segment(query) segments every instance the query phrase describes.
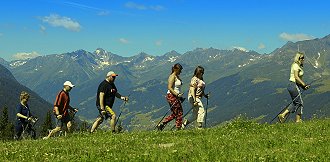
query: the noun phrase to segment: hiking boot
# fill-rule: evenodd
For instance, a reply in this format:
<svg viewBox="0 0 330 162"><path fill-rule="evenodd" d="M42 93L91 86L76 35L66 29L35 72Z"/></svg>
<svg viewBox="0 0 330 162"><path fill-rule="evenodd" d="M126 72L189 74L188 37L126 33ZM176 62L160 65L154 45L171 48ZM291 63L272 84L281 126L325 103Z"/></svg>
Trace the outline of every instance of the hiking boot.
<svg viewBox="0 0 330 162"><path fill-rule="evenodd" d="M165 125L162 123L161 123L156 126L159 131L162 131L164 129Z"/></svg>
<svg viewBox="0 0 330 162"><path fill-rule="evenodd" d="M301 123L302 122L301 115L296 115L296 123Z"/></svg>
<svg viewBox="0 0 330 162"><path fill-rule="evenodd" d="M186 118L182 124L181 128L184 129L188 124L188 120Z"/></svg>
<svg viewBox="0 0 330 162"><path fill-rule="evenodd" d="M280 123L284 123L285 121L286 116L291 112L287 109L286 108L283 112L278 115L278 118Z"/></svg>
<svg viewBox="0 0 330 162"><path fill-rule="evenodd" d="M285 117L284 114L279 114L278 117L279 122L282 123L285 121Z"/></svg>
<svg viewBox="0 0 330 162"><path fill-rule="evenodd" d="M200 129L198 130L203 129L203 123L202 122L198 122L197 127L197 129Z"/></svg>

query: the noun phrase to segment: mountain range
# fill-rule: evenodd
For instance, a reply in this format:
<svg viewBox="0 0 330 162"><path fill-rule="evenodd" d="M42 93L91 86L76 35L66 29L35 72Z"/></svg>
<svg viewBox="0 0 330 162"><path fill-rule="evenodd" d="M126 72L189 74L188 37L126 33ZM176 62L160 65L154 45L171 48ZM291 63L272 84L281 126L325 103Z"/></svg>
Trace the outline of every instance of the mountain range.
<svg viewBox="0 0 330 162"><path fill-rule="evenodd" d="M95 102L96 91L99 83L103 81L107 72L112 70L119 74L116 80L116 85L122 95L130 95L130 100L125 106L121 100L115 101L114 109L117 113L122 112L121 120L132 129L151 129L167 111L169 107L164 97L167 90L167 79L173 64L178 63L184 65L181 77L183 81L183 89L186 94L194 70L197 65L202 65L205 69L204 79L207 85L206 92L210 92L211 96L206 106L208 110L208 124L214 125L232 118L240 114L245 114L251 117L263 116L263 121L270 121L291 99L286 89L293 57L298 49L306 54L306 59L304 68L305 72L304 80L309 83L313 81L312 88L304 93L305 112L304 117L309 118L313 116L329 116L329 109L330 83L329 79L330 35L323 38L296 42L290 42L268 54L260 54L254 51L243 51L238 49L228 50L221 50L213 48L198 48L183 54L173 51L160 56L154 56L143 53L129 57L123 57L100 48L92 52L79 50L67 53L42 56L25 60L17 60L8 62L0 59L0 63L6 67L20 83L30 88L47 101L52 104L58 91L62 89L63 81L70 80L77 86L71 92L71 99L72 105L80 108L79 115L81 119L92 120L96 117L97 113ZM191 107L186 101L183 105L186 113Z"/></svg>

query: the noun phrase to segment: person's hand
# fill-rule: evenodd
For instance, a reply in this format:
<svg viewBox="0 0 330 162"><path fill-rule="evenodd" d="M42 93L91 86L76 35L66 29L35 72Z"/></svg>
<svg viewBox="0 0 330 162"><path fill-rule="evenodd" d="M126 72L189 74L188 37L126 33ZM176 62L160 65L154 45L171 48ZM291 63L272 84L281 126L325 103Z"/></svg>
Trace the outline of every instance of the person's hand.
<svg viewBox="0 0 330 162"><path fill-rule="evenodd" d="M179 98L181 98L183 95L183 93L180 93L176 96Z"/></svg>
<svg viewBox="0 0 330 162"><path fill-rule="evenodd" d="M28 117L27 120L30 121L32 120L32 117Z"/></svg>
<svg viewBox="0 0 330 162"><path fill-rule="evenodd" d="M78 112L78 108L74 108L74 112Z"/></svg>
<svg viewBox="0 0 330 162"><path fill-rule="evenodd" d="M193 105L196 106L197 106L199 102L198 101L194 101Z"/></svg>
<svg viewBox="0 0 330 162"><path fill-rule="evenodd" d="M62 115L57 115L56 118L58 119L62 119Z"/></svg>
<svg viewBox="0 0 330 162"><path fill-rule="evenodd" d="M121 96L121 99L126 102L129 100L128 96Z"/></svg>
<svg viewBox="0 0 330 162"><path fill-rule="evenodd" d="M305 85L304 88L306 90L310 88L310 85Z"/></svg>
<svg viewBox="0 0 330 162"><path fill-rule="evenodd" d="M105 109L104 111L103 109L101 112L102 115L105 115L106 113Z"/></svg>

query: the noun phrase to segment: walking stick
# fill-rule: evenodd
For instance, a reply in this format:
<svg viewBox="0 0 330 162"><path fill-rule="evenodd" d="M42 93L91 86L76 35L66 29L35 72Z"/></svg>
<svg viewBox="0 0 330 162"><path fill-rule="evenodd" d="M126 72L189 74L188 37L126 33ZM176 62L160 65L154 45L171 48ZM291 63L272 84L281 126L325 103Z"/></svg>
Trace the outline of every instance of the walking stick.
<svg viewBox="0 0 330 162"><path fill-rule="evenodd" d="M281 114L286 108L287 110L287 106L288 107L301 95L302 95L303 92L298 95L288 104L274 117L270 122L271 123L277 118L279 114ZM285 120L286 120L286 119L285 118Z"/></svg>
<svg viewBox="0 0 330 162"><path fill-rule="evenodd" d="M207 104L205 110L205 119L204 124L205 122L204 128L206 128L207 122L206 124L207 118L207 112L208 106L209 96L208 94L207 100Z"/></svg>
<svg viewBox="0 0 330 162"><path fill-rule="evenodd" d="M184 119L186 115L190 114L189 113L193 108L192 106L188 111L188 113L187 111L185 115L183 115L182 119ZM172 131L175 127L175 124L171 129ZM187 123L187 125L188 125L188 124Z"/></svg>
<svg viewBox="0 0 330 162"><path fill-rule="evenodd" d="M120 110L119 117L118 115L117 119L115 123L115 127L116 126L122 113L122 110ZM123 107L125 107L125 105L127 102L128 101L124 101L124 105L120 107L122 108ZM128 95L128 96L129 97L131 94Z"/></svg>
<svg viewBox="0 0 330 162"><path fill-rule="evenodd" d="M170 107L163 117L162 118L157 124L155 127L156 130L157 127L163 120L168 113L177 102L179 100L176 100Z"/></svg>

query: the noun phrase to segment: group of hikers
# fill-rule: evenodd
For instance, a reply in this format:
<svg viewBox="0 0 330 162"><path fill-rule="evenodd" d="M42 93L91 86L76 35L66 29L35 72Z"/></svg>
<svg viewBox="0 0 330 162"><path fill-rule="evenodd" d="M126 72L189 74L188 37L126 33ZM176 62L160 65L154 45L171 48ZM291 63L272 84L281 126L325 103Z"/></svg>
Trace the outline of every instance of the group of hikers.
<svg viewBox="0 0 330 162"><path fill-rule="evenodd" d="M191 79L189 85L188 100L191 105L192 113L191 117L188 119L183 119L183 109L181 104L184 100L181 88L183 83L180 77L183 67L178 62L172 66L172 71L168 78L168 82L166 99L169 104L172 113L163 120L159 122L156 127L159 131L163 130L167 123L175 119L175 127L179 130L183 129L190 123L196 121L195 127L199 129L203 129L203 124L205 120L205 110L202 101L202 97L209 98L209 94L205 94L205 83L203 78L204 72L204 68L201 66L197 66ZM115 80L118 75L113 71L109 71L106 76L105 80L100 83L97 90L96 101L96 106L99 113L91 128L90 132L93 133L104 120L110 118L110 130L115 133L116 114L112 108L116 97L126 102L129 100L129 96L122 96L118 91L115 85ZM284 122L289 113L296 113L296 122L302 122L301 118L303 111L303 102L300 89L306 90L311 87L302 80L304 73L303 69L304 59L304 54L298 51L295 55L291 68L289 81L290 81L287 88L292 99L292 104L279 113L278 118L280 123ZM55 99L53 112L56 119L56 127L52 130L42 139L48 139L63 128L69 132L72 125L72 113L76 113L79 109L73 108L70 104L70 98L69 93L74 86L69 80L63 83L63 89L58 94ZM27 92L23 91L20 95L20 103L17 107L17 117L15 139L20 139L23 131L33 131L30 121L34 120L28 105L28 101L30 96ZM34 137L35 139L35 133L32 133Z"/></svg>

